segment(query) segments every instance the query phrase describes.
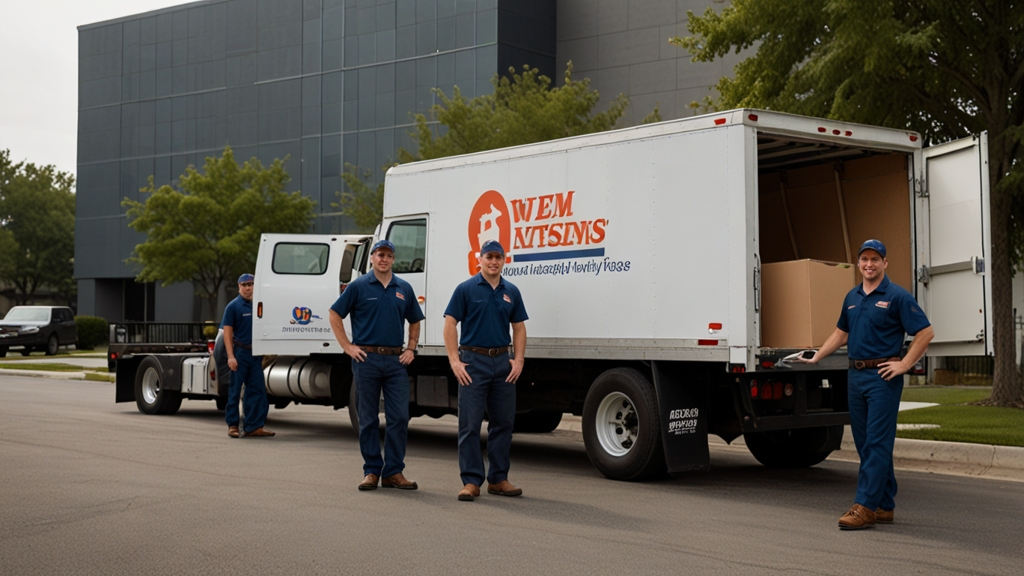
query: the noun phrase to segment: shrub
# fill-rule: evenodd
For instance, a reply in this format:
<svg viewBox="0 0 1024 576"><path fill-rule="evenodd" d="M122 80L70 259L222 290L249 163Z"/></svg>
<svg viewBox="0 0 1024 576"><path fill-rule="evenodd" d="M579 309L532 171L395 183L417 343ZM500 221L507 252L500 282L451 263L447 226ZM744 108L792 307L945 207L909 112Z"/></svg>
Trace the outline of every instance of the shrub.
<svg viewBox="0 0 1024 576"><path fill-rule="evenodd" d="M92 316L77 316L75 319L76 324L78 341L76 347L77 349L88 350L93 350L97 345L108 343L109 339L109 329L108 322L103 318Z"/></svg>
<svg viewBox="0 0 1024 576"><path fill-rule="evenodd" d="M218 334L219 326L211 322L207 322L204 326L202 330L204 337L208 340L215 340Z"/></svg>

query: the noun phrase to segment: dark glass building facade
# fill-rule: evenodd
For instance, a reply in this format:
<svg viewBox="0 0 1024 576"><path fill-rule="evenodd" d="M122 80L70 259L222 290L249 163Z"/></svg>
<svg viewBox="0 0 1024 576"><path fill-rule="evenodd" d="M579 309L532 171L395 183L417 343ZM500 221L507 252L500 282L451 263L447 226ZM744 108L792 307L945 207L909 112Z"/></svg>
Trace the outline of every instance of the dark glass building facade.
<svg viewBox="0 0 1024 576"><path fill-rule="evenodd" d="M681 49L665 50L665 37L679 32L687 9L702 11L710 0L560 0L458 0L207 0L79 27L79 118L75 274L79 284L79 312L117 320L194 321L203 313L188 284L165 287L135 283L136 269L125 261L144 238L129 227L121 199L141 199L139 190L152 174L156 186L173 183L189 165L198 166L230 144L238 161L257 156L264 164L286 157L291 189L300 190L318 204L314 232L350 232L355 227L332 206L343 186L340 176L346 163L374 171L374 178L382 178L381 167L395 160L399 148L416 149L408 134L414 113L426 111L435 101L433 87L450 94L456 84L467 98L491 92L492 75L528 64L559 80L567 59L576 61L577 78L590 76L607 101L621 92L641 103L620 125L635 123L656 103L666 119L689 114L681 103L696 87L703 91L717 79L720 65L705 67L687 83L677 80L689 58Z"/></svg>

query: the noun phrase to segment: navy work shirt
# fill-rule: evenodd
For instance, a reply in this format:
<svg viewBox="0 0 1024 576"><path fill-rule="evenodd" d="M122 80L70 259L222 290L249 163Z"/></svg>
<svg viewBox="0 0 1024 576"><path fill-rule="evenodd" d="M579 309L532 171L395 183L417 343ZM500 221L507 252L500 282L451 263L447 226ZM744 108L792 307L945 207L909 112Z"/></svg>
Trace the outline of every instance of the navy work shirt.
<svg viewBox="0 0 1024 576"><path fill-rule="evenodd" d="M460 345L484 348L497 348L509 345L510 335L510 324L525 321L528 317L518 287L501 277L496 288L492 288L482 274L479 273L457 286L444 314L462 323Z"/></svg>
<svg viewBox="0 0 1024 576"><path fill-rule="evenodd" d="M921 307L909 292L896 284L892 284L886 274L878 287L869 295L865 295L862 284L847 293L837 327L848 334L848 358L856 360L865 360L895 357L899 355L904 341L904 333L914 335L931 324Z"/></svg>
<svg viewBox="0 0 1024 576"><path fill-rule="evenodd" d="M244 299L240 294L225 307L221 328L231 326L233 329L233 340L247 346L251 346L252 342L252 314L253 310L252 301Z"/></svg>
<svg viewBox="0 0 1024 576"><path fill-rule="evenodd" d="M357 345L369 346L402 347L404 343L404 320L413 324L424 319L424 315L411 285L393 274L389 283L385 288L372 270L348 284L345 290L330 308L344 318L352 313L351 325L352 329L351 341Z"/></svg>

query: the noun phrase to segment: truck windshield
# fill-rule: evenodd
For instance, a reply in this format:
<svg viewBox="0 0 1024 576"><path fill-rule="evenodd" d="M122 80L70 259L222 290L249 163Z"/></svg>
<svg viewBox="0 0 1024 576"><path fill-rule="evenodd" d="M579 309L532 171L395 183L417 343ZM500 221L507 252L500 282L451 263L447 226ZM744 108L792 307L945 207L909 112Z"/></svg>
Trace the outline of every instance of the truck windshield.
<svg viewBox="0 0 1024 576"><path fill-rule="evenodd" d="M9 321L20 321L43 322L49 321L50 315L50 309L42 308L27 308L15 307L10 310L4 320Z"/></svg>

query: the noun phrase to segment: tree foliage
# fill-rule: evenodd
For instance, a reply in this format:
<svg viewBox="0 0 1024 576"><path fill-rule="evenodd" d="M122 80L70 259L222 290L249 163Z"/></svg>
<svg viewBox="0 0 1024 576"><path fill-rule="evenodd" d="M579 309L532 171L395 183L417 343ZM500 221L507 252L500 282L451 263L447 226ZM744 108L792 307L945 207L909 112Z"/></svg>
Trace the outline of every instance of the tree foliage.
<svg viewBox="0 0 1024 576"><path fill-rule="evenodd" d="M167 185L155 189L153 176L149 177L149 185L140 191L150 196L143 202L126 199L121 203L128 208L129 226L148 235L146 241L137 245L130 261L142 266L136 280L143 282L159 281L166 285L182 281L192 281L198 296L207 299L209 318L215 318L218 292L241 273L254 271L260 235L264 233L300 233L309 231L315 203L297 191L290 193L283 191L289 179L281 159L266 167L255 157L238 166L230 147L226 147L221 158L206 157L202 174L190 165L179 179L177 188Z"/></svg>
<svg viewBox="0 0 1024 576"><path fill-rule="evenodd" d="M59 171L53 165L41 166L26 162L12 163L9 150L1 150L0 155L0 284L11 287L16 304L29 304L43 288L57 294L68 305L74 300L76 291L73 275L75 209L74 178L71 174Z"/></svg>
<svg viewBox="0 0 1024 576"><path fill-rule="evenodd" d="M992 251L989 268L993 291L995 370L992 404L1021 405L1022 393L1015 360L1011 281L1014 267L1021 264L1024 253L1024 168L1024 107L1020 99L1024 82L1024 8L1019 0L881 0L869 3L856 0L735 0L719 14L710 9L699 18L690 13L689 37L669 40L693 53L695 61L710 61L731 51L754 50L754 54L736 66L734 78L721 78L716 87L720 96L712 105L717 108L755 107L919 131L930 144L989 131L989 175L992 188Z"/></svg>
<svg viewBox="0 0 1024 576"><path fill-rule="evenodd" d="M371 183L372 173L369 169L361 172L358 167L346 162L344 172L341 176L348 188L348 192L339 193L340 201L331 205L341 209L342 213L352 218L358 228L364 232L372 232L382 220L383 210L384 182L375 184Z"/></svg>
<svg viewBox="0 0 1024 576"><path fill-rule="evenodd" d="M552 80L526 65L520 74L510 67L511 77L495 75L492 79L493 93L467 100L456 85L450 98L439 89L433 89L442 103L433 105L429 114L447 130L442 131L423 114L415 115L416 128L412 135L418 146L418 152L414 154L403 149L399 151L399 161L404 162L438 158L597 132L611 129L626 110L629 101L622 94L615 98L604 112L592 113L600 98L599 92L589 89L590 79L572 80L572 63L568 62L563 85L552 87Z"/></svg>

